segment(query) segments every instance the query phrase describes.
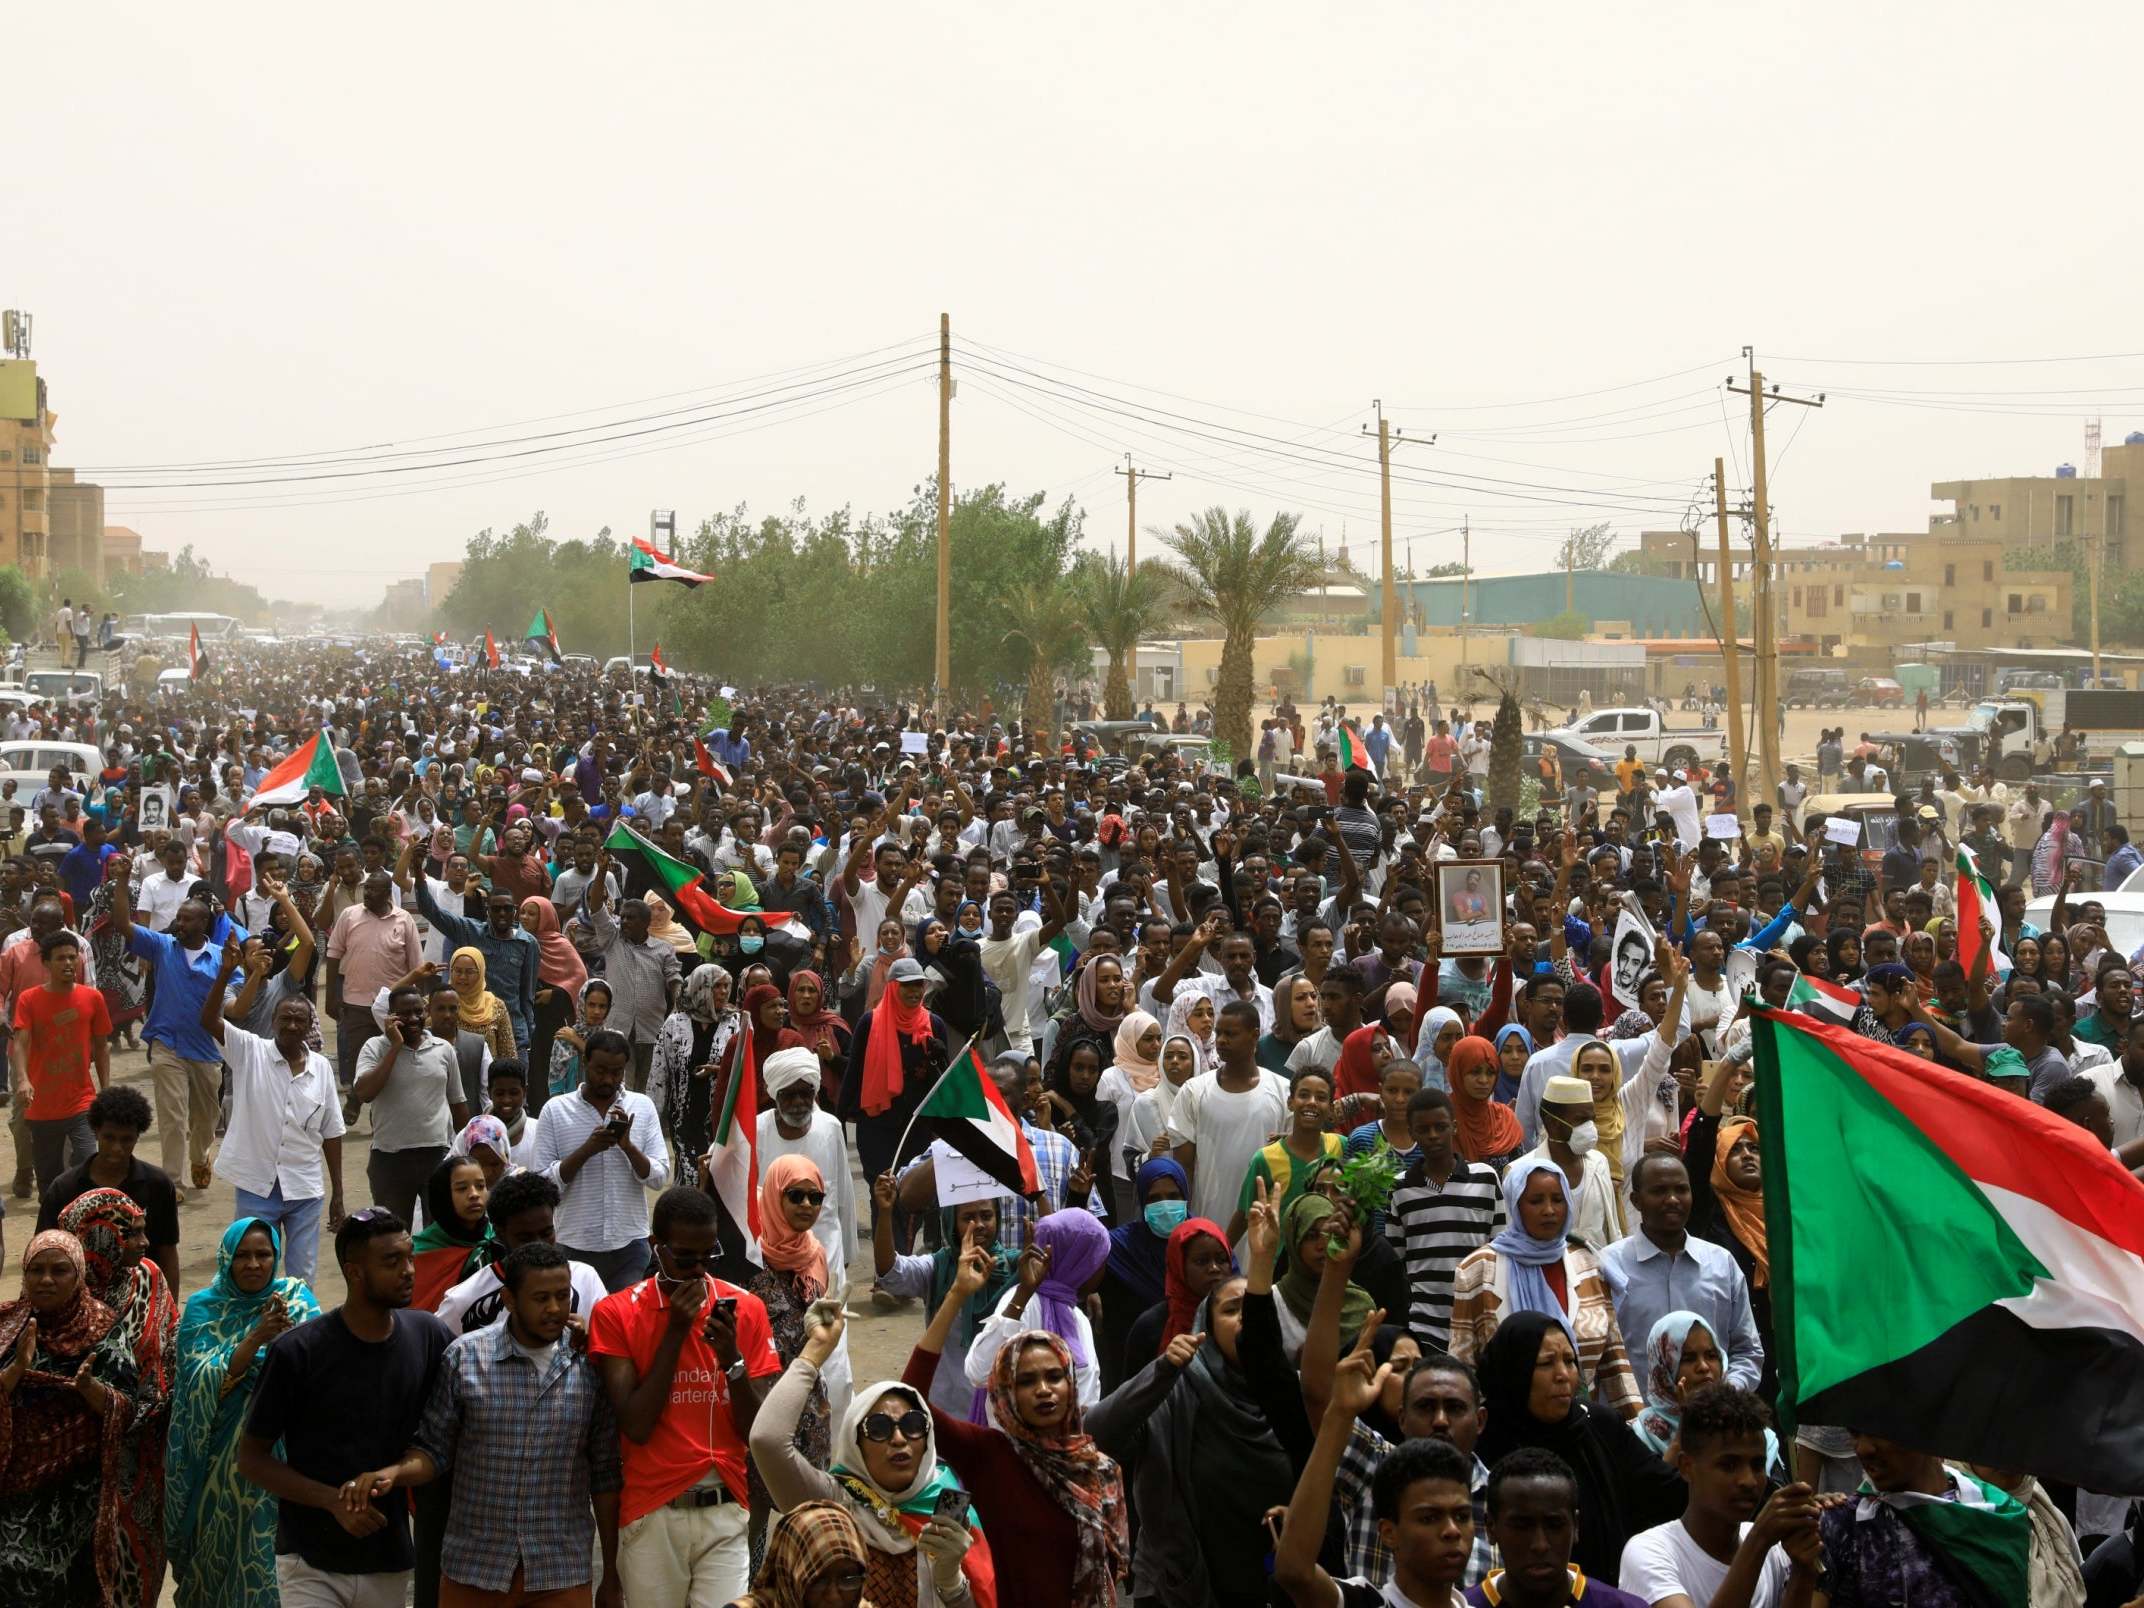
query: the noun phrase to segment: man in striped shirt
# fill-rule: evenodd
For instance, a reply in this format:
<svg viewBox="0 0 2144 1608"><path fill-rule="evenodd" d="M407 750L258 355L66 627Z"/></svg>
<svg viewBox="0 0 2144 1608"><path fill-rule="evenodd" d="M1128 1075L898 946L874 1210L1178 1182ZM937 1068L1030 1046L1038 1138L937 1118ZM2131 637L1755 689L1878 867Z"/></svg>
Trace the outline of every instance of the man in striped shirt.
<svg viewBox="0 0 2144 1608"><path fill-rule="evenodd" d="M1399 1179L1388 1208L1385 1230L1405 1262L1410 1291L1407 1328L1426 1350L1448 1351L1455 1271L1460 1261L1504 1228L1506 1217L1501 1188L1492 1167L1459 1159L1456 1150L1456 1121L1448 1092L1423 1088L1408 1104L1409 1132L1422 1158Z"/></svg>

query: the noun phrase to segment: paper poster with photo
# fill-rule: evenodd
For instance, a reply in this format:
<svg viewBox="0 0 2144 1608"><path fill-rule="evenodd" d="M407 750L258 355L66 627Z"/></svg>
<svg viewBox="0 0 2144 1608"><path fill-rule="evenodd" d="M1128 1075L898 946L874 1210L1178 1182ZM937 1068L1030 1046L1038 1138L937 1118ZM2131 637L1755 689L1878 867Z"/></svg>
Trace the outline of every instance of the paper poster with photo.
<svg viewBox="0 0 2144 1608"><path fill-rule="evenodd" d="M1640 980L1654 967L1658 936L1634 894L1626 892L1621 899L1610 953L1610 982L1612 995L1626 1010L1637 1006Z"/></svg>
<svg viewBox="0 0 2144 1608"><path fill-rule="evenodd" d="M1704 834L1706 838L1728 842L1739 840L1741 833L1741 826L1738 816L1731 812L1707 814L1704 818Z"/></svg>
<svg viewBox="0 0 2144 1608"><path fill-rule="evenodd" d="M1011 1192L993 1177L943 1141L934 1141L927 1149L932 1162L937 1199L939 1207L949 1209L978 1200L1010 1197Z"/></svg>
<svg viewBox="0 0 2144 1608"><path fill-rule="evenodd" d="M1482 956L1503 954L1507 948L1502 862L1494 860L1450 860L1436 865L1438 904L1442 933L1442 954L1446 956Z"/></svg>
<svg viewBox="0 0 2144 1608"><path fill-rule="evenodd" d="M139 796L138 830L145 832L168 830L171 826L175 801L172 788L167 784L142 789Z"/></svg>

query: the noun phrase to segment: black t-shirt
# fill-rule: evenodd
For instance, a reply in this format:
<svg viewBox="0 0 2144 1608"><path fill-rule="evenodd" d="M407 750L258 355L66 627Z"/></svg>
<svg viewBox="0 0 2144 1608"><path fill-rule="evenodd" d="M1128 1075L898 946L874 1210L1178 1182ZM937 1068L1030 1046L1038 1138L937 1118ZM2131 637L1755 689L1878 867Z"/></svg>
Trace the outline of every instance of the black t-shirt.
<svg viewBox="0 0 2144 1608"><path fill-rule="evenodd" d="M338 1308L288 1331L271 1344L245 1431L268 1442L283 1441L285 1461L295 1470L330 1487L399 1460L412 1441L444 1353L453 1336L434 1314L408 1309L395 1312L392 1335L380 1344L363 1341L351 1333ZM311 1567L332 1573L365 1574L410 1570L414 1563L406 1493L398 1488L376 1503L389 1520L385 1529L363 1539L351 1537L327 1511L287 1502L280 1504L276 1552L301 1556Z"/></svg>
<svg viewBox="0 0 2144 1608"><path fill-rule="evenodd" d="M132 1157L129 1174L118 1188L144 1210L147 1217L146 1230L150 1247L178 1244L180 1238L177 1196L171 1178L161 1169ZM100 1186L90 1177L90 1161L61 1172L40 1201L37 1229L41 1232L58 1227L60 1214L78 1197Z"/></svg>

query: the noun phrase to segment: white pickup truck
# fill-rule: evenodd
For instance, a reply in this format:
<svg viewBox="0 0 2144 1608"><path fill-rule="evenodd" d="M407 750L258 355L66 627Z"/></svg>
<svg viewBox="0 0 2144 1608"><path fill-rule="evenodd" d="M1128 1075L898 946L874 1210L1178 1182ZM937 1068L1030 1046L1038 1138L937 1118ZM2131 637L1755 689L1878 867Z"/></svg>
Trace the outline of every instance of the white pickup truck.
<svg viewBox="0 0 2144 1608"><path fill-rule="evenodd" d="M1668 726L1653 709L1641 707L1599 709L1551 733L1591 744L1614 762L1622 759L1626 748L1634 748L1638 758L1648 764L1670 769L1683 768L1701 760L1709 764L1725 755L1725 735L1719 729Z"/></svg>

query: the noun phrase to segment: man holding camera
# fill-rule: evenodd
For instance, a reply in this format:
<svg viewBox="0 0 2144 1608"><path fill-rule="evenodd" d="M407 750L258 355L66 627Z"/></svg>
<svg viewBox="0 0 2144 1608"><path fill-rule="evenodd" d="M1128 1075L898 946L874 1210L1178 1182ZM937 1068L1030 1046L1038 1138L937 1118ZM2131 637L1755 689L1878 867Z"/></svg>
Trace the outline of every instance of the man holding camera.
<svg viewBox="0 0 2144 1608"><path fill-rule="evenodd" d="M548 1100L538 1118L535 1167L556 1183L563 1195L555 1220L556 1240L573 1259L590 1265L613 1293L630 1288L647 1272L649 1249L648 1195L662 1192L670 1183L668 1148L663 1141L655 1107L646 1096L623 1087L632 1049L624 1034L607 1028L590 1033L582 1053L583 1083L575 1095Z"/></svg>
<svg viewBox="0 0 2144 1608"><path fill-rule="evenodd" d="M745 1592L749 1567L747 1441L768 1383L783 1371L765 1306L759 1298L710 1274L719 1252L720 1220L714 1199L698 1189L680 1186L663 1192L652 1212L657 1272L600 1302L590 1320L589 1352L601 1375L621 1436L623 1489L619 1510L619 1573L628 1603L725 1603ZM623 1076L623 1043L612 1056L611 1087ZM578 1104L578 1100L555 1100L545 1111Z"/></svg>

